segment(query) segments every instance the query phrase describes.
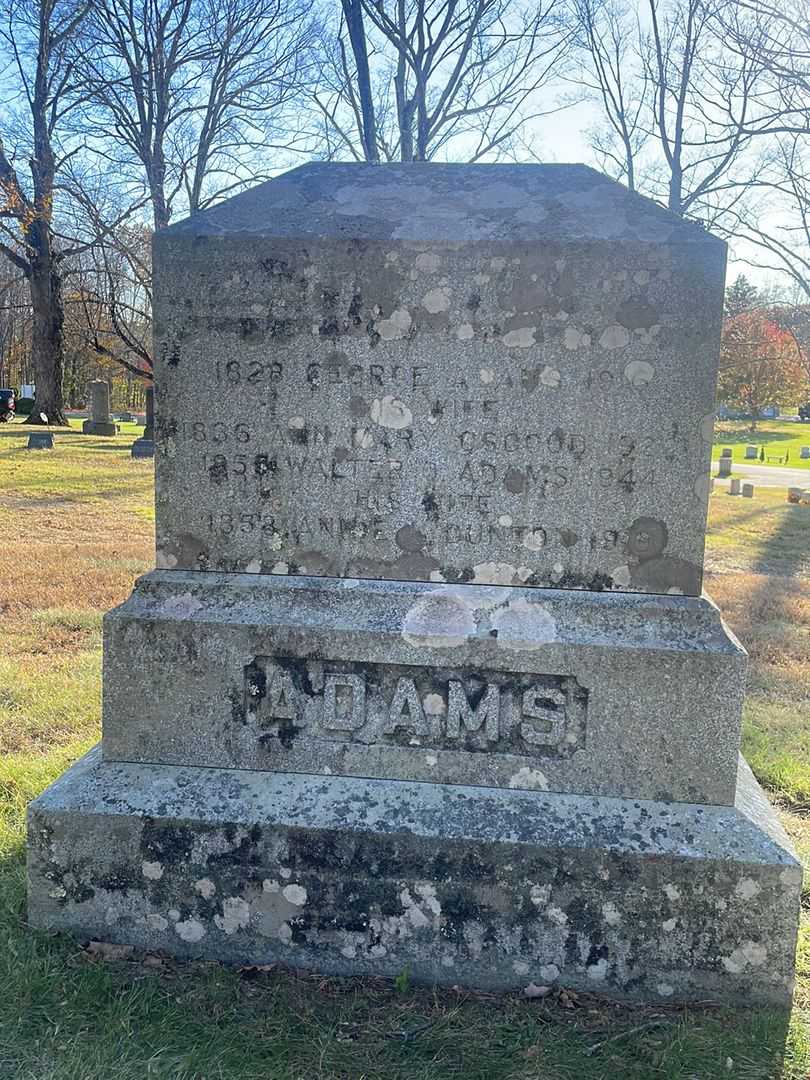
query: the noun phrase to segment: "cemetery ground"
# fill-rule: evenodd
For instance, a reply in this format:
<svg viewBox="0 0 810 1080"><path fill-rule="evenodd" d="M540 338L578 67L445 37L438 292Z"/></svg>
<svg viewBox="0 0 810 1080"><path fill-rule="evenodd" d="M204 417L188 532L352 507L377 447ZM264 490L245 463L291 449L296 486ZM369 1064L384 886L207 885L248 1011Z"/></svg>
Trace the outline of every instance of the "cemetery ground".
<svg viewBox="0 0 810 1080"><path fill-rule="evenodd" d="M762 420L757 422L755 431L751 433L749 421L726 421L716 423L713 450L713 457L717 460L723 447L731 447L733 463L757 464L759 459L752 461L745 458L746 445L755 445L758 450L764 446L767 464L777 468L784 467L810 469L810 458L800 459L801 446L810 446L810 423L773 420ZM777 460L787 456L787 463Z"/></svg>
<svg viewBox="0 0 810 1080"><path fill-rule="evenodd" d="M128 448L141 429L123 424L121 435L105 439L56 431L54 451L24 451L29 429L16 424L0 428L0 1055L0 1080L298 1080L352 1078L526 1080L714 1080L806 1080L810 1071L810 918L798 957L798 989L788 1032L781 1017L765 1011L729 1012L707 1007L619 1007L583 996L553 994L539 1000L412 987L406 970L394 983L297 976L278 968L231 970L212 964L181 964L162 957L83 948L66 938L31 932L25 926L23 847L25 804L98 739L102 613L128 596L134 577L150 568L153 558L152 461L132 461ZM711 499L707 588L751 654L748 692L743 749L774 802L808 867L810 858L810 507L787 505L783 490L758 489L754 501L716 492ZM801 440L810 441L810 427L776 424L796 431L795 465ZM717 445L735 445L725 428Z"/></svg>

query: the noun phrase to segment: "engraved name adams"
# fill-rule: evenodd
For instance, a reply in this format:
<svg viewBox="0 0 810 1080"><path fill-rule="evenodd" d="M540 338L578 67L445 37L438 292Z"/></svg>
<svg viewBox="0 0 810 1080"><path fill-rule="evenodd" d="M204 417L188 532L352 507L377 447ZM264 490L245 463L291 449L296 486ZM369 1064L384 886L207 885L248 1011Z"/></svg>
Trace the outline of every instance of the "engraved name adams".
<svg viewBox="0 0 810 1080"><path fill-rule="evenodd" d="M584 746L588 693L573 676L470 671L447 668L429 670L399 665L304 661L281 657L258 657L245 668L245 708L248 721L257 725L262 743L271 750L274 744L289 750L299 741L318 740L475 752L504 753L529 757L567 757Z"/></svg>

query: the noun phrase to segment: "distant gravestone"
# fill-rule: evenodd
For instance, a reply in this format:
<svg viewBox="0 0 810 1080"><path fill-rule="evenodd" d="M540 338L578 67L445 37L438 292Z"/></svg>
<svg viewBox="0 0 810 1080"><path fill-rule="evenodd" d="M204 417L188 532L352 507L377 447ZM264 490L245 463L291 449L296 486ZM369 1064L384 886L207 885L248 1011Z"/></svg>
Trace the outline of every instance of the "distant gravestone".
<svg viewBox="0 0 810 1080"><path fill-rule="evenodd" d="M729 486L729 495L739 495L741 490L741 483L740 479L736 478L731 478Z"/></svg>
<svg viewBox="0 0 810 1080"><path fill-rule="evenodd" d="M742 486L742 497L748 498L752 498L754 494L754 485L750 483L744 483Z"/></svg>
<svg viewBox="0 0 810 1080"><path fill-rule="evenodd" d="M753 776L738 756L745 654L701 589L726 245L584 166L329 165L305 166L154 236L157 570L139 579L130 599L105 617L103 744L32 804L29 829L30 924L182 955L252 964L278 963L344 974L410 975L416 981L507 990L552 983L646 1001L701 1000L789 1003L802 870Z"/></svg>
<svg viewBox="0 0 810 1080"><path fill-rule="evenodd" d="M733 449L729 447L724 447L721 452L721 458L731 458L733 453Z"/></svg>
<svg viewBox="0 0 810 1080"><path fill-rule="evenodd" d="M810 459L810 446L802 446L800 449L800 459L805 460Z"/></svg>
<svg viewBox="0 0 810 1080"><path fill-rule="evenodd" d="M104 436L111 436L116 434L117 428L110 414L110 407L109 384L103 380L95 380L90 383L90 418L84 421L82 428L83 433Z"/></svg>
<svg viewBox="0 0 810 1080"><path fill-rule="evenodd" d="M758 449L756 445L747 445L745 449L745 460L755 460L758 455Z"/></svg>
<svg viewBox="0 0 810 1080"><path fill-rule="evenodd" d="M718 464L718 478L730 477L732 468L732 459L729 457L720 457Z"/></svg>
<svg viewBox="0 0 810 1080"><path fill-rule="evenodd" d="M54 445L52 433L48 432L34 432L29 434L27 445L27 449L32 450L53 449Z"/></svg>
<svg viewBox="0 0 810 1080"><path fill-rule="evenodd" d="M155 453L154 434L154 391L152 387L146 387L145 398L146 421L143 435L132 444L131 453L132 458L153 458Z"/></svg>

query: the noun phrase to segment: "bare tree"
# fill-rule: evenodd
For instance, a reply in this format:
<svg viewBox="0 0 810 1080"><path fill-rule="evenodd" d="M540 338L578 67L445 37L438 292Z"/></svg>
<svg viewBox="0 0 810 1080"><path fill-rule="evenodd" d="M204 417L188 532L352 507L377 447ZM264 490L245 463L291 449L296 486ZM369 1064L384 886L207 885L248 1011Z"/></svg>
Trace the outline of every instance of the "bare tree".
<svg viewBox="0 0 810 1080"><path fill-rule="evenodd" d="M8 148L0 131L0 252L23 274L29 286L32 312L32 362L36 384L36 405L30 420L38 422L42 413L53 424L65 424L62 390L64 331L61 262L66 252L60 250L54 231L54 210L57 198L57 180L69 154L59 147L59 129L72 102L74 68L69 58L71 41L90 7L86 0L10 0L4 11L0 39L13 58L26 119L23 145L27 148L30 183L24 183L15 164L18 154Z"/></svg>
<svg viewBox="0 0 810 1080"><path fill-rule="evenodd" d="M98 152L148 192L155 230L167 226L179 200L191 213L265 174L270 150L295 148L296 138L289 111L307 67L313 29L303 0L95 0L87 25L87 39L79 62L90 103L86 116L88 132L103 133L93 142Z"/></svg>
<svg viewBox="0 0 810 1080"><path fill-rule="evenodd" d="M326 50L326 62L314 100L325 125L327 153L347 153L359 160L423 161L448 153L451 143L456 155L472 161L501 156L513 149L527 124L546 113L540 94L558 70L572 39L571 23L560 0L344 0L334 48Z"/></svg>
<svg viewBox="0 0 810 1080"><path fill-rule="evenodd" d="M604 123L595 129L591 137L591 145L603 168L633 190L637 187L637 163L649 133L645 127L646 113L649 108L648 93L650 86L645 65L639 63L642 34L637 15L622 4L609 0L574 0L577 25L577 46L579 54L585 58L588 74L583 71L577 72L577 83L586 87L602 107Z"/></svg>

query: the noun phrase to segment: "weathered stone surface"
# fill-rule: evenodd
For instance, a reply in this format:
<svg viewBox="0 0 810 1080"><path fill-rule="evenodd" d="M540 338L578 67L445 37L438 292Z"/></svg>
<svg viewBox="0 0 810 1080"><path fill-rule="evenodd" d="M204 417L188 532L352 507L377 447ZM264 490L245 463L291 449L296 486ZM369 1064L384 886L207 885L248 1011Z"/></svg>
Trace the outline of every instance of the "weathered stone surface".
<svg viewBox="0 0 810 1080"><path fill-rule="evenodd" d="M417 981L515 990L532 982L582 988L628 999L675 1001L695 999L787 1005L791 996L801 869L777 820L743 762L735 806L723 808L371 780L100 763L94 751L34 802L29 811L29 920L33 926L188 956L254 964L276 962L333 973L397 975L406 968Z"/></svg>
<svg viewBox="0 0 810 1080"><path fill-rule="evenodd" d="M712 803L733 802L746 656L709 601L696 598L388 582L280 578L158 570L140 579L130 600L105 617L104 750L107 759L370 776Z"/></svg>
<svg viewBox="0 0 810 1080"><path fill-rule="evenodd" d="M158 566L170 568L665 592L700 594L725 244L584 166L310 164L160 233L155 239Z"/></svg>

